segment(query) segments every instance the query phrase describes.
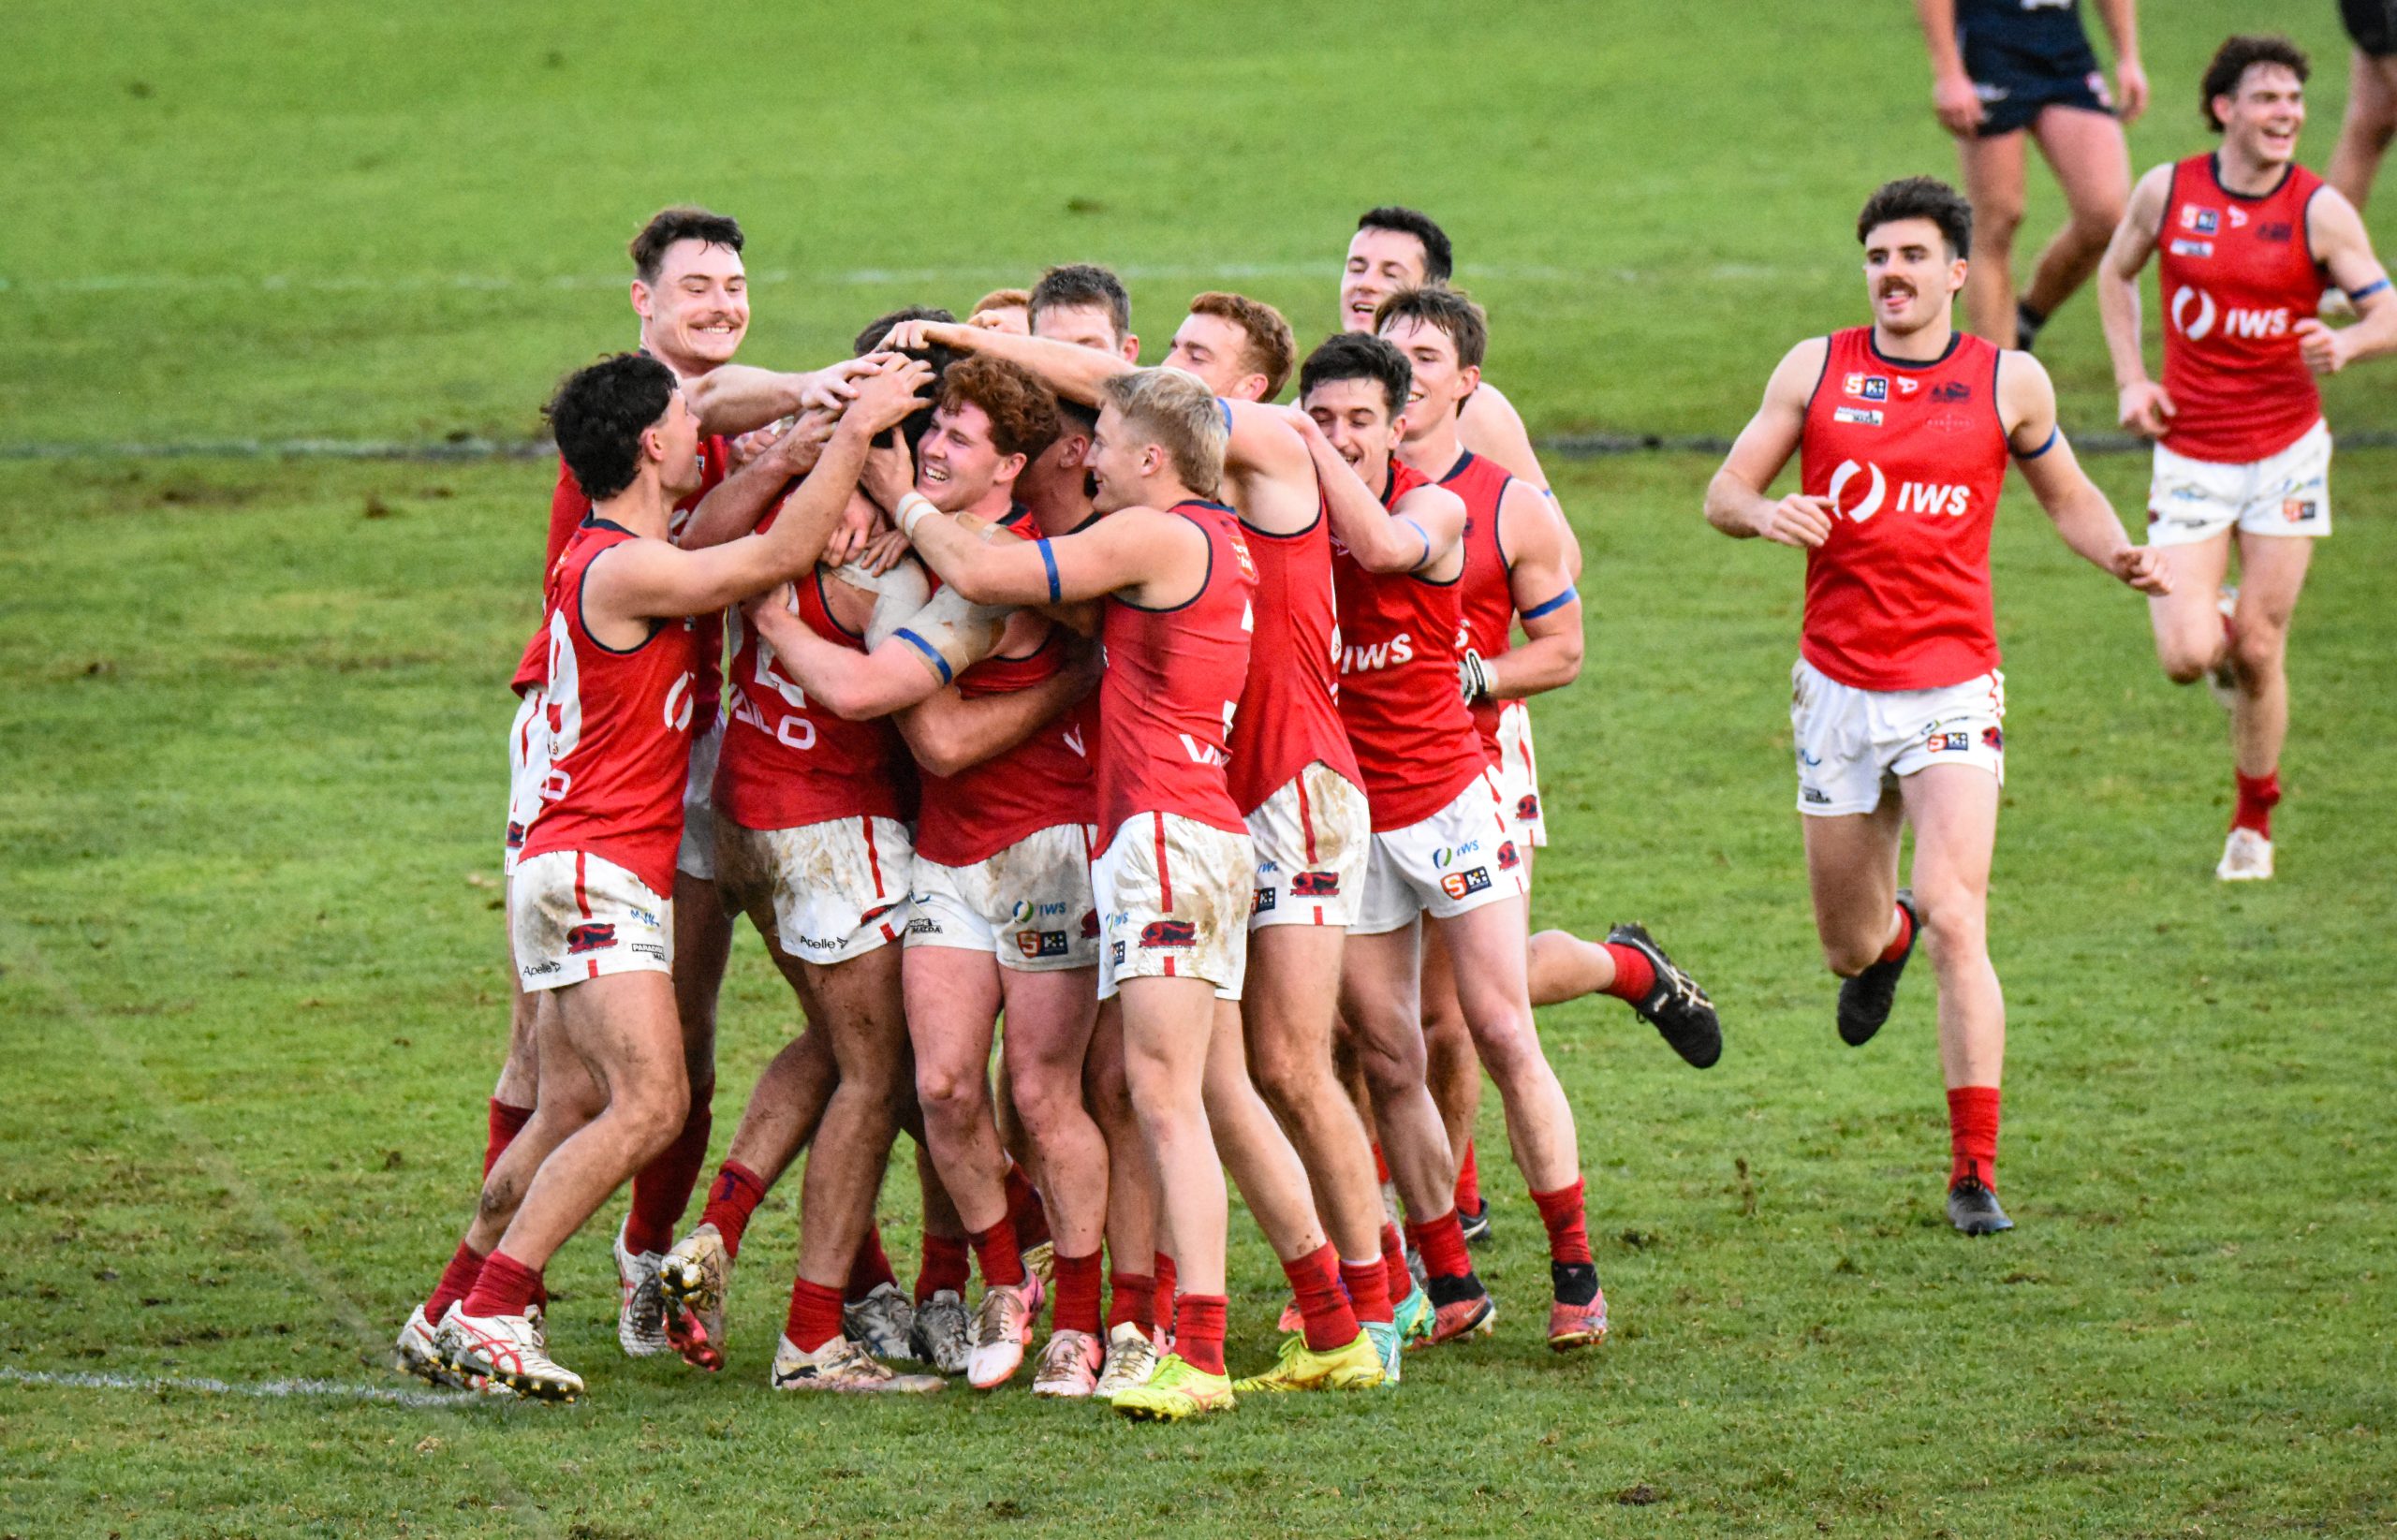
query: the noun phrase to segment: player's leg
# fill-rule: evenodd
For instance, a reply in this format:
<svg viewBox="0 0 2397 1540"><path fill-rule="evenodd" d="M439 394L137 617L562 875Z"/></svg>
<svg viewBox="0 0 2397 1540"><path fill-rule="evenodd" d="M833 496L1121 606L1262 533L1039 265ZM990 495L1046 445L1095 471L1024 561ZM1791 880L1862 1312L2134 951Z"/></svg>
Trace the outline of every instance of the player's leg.
<svg viewBox="0 0 2397 1540"><path fill-rule="evenodd" d="M2397 136L2397 55L2375 56L2355 48L2351 52L2349 93L2339 136L2324 177L2360 210L2365 206L2384 154L2392 138Z"/></svg>
<svg viewBox="0 0 2397 1540"><path fill-rule="evenodd" d="M1940 1057L1950 1113L1949 1216L1958 1228L1976 1235L2010 1226L1994 1201L1995 1155L2005 1042L2005 1010L2001 988L1988 954L1986 926L1987 889L2001 792L1999 779L1981 767L1957 764L1929 766L1901 779L1905 814L1915 832L1912 888L1930 958L1937 977Z"/></svg>
<svg viewBox="0 0 2397 1540"><path fill-rule="evenodd" d="M804 1325L807 1340L792 1340L804 1352L839 1334L840 1294L866 1230L901 1120L901 1098L912 1094L902 990L900 947L882 946L831 964L801 963L826 1026L839 1079L825 1108L802 1177L799 1280L814 1289L807 1301L816 1307Z"/></svg>
<svg viewBox="0 0 2397 1540"><path fill-rule="evenodd" d="M1802 825L1809 887L1820 946L1828 971L1845 979L1858 976L1885 958L1906 922L1897 905L1898 869L1904 806L1902 799L1886 796L1872 813L1804 817Z"/></svg>
<svg viewBox="0 0 2397 1540"><path fill-rule="evenodd" d="M2025 321L2036 329L2092 276L2124 214L2131 184L2127 148L2120 122L2110 113L2054 103L2041 110L2031 129L2067 201L2068 218L2042 251L2020 300ZM1976 229L1975 266L1980 262L1980 232Z"/></svg>
<svg viewBox="0 0 2397 1540"><path fill-rule="evenodd" d="M2281 798L2277 769L2287 728L2288 693L2286 667L2287 638L2316 540L2309 536L2262 535L2243 528L2238 535L2242 579L2230 622L2229 671L2233 683L2232 726L2237 799L2232 831L2218 875L2246 877L2272 875L2272 811Z"/></svg>
<svg viewBox="0 0 2397 1540"><path fill-rule="evenodd" d="M1083 1094L1083 1080L1096 1013L1095 966L1037 972L1000 967L1007 1039L1000 1066L1030 1169L1036 1169L1051 1241L1051 1329L1033 1379L1036 1395L1080 1398L1093 1393L1105 1359L1105 1331L1101 1316L1110 1151Z"/></svg>
<svg viewBox="0 0 2397 1540"><path fill-rule="evenodd" d="M1256 1086L1293 1144L1305 1168L1316 1210L1344 1260L1378 1259L1382 1210L1365 1128L1334 1070L1331 1044L1346 935L1337 926L1279 925L1252 931L1248 972L1243 986L1243 1013L1248 1060Z"/></svg>
<svg viewBox="0 0 2397 1540"><path fill-rule="evenodd" d="M1488 1236L1487 1206L1479 1192L1473 1142L1481 1097L1482 1068L1456 994L1454 970L1438 926L1424 926L1421 938L1422 968L1420 986L1427 1086L1439 1111L1459 1174L1452 1191L1460 1221L1470 1241Z"/></svg>
<svg viewBox="0 0 2397 1540"><path fill-rule="evenodd" d="M1962 173L1974 213L1972 258L1963 293L1968 328L2004 348L2016 344L2014 289L2010 263L2013 243L2023 219L2025 203L2026 133L2019 129L1982 137L1966 137L1959 140Z"/></svg>
<svg viewBox="0 0 2397 1540"><path fill-rule="evenodd" d="M1132 1104L1119 999L1100 1001L1095 1019L1083 1081L1086 1099L1107 1147L1105 1248L1109 1255L1109 1290L1104 1366L1095 1392L1102 1400L1147 1381L1156 1366L1160 1338L1155 1271L1163 1240L1157 1175Z"/></svg>
<svg viewBox="0 0 2397 1540"><path fill-rule="evenodd" d="M2218 607L2231 547L2228 525L2201 539L2166 545L2166 559L2172 579L2172 592L2149 597L2148 606L2157 659L2166 676L2176 683L2194 683L2228 663L2228 633Z"/></svg>

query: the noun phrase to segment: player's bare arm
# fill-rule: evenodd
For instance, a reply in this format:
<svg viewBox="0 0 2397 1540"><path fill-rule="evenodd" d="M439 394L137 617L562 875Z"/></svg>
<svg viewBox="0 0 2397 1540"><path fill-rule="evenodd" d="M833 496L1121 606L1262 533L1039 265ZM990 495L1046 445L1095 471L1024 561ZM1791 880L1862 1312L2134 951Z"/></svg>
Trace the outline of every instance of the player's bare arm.
<svg viewBox="0 0 2397 1540"><path fill-rule="evenodd" d="M2140 59L2136 12L2138 0L2096 0L2096 7L2115 56L2116 106L2120 121L2126 126L2142 115L2149 102L2150 87Z"/></svg>
<svg viewBox="0 0 2397 1540"><path fill-rule="evenodd" d="M1943 128L1959 138L1970 135L1986 116L1963 61L1956 30L1955 0L1916 0L1916 7L1932 66L1934 110Z"/></svg>
<svg viewBox="0 0 2397 1540"><path fill-rule="evenodd" d="M1210 549L1203 534L1186 520L1146 507L1124 507L1072 535L1027 542L994 531L974 532L918 496L903 502L901 525L928 566L966 598L978 603L1037 605L1081 601L1119 594L1150 608L1183 602L1204 584Z"/></svg>
<svg viewBox="0 0 2397 1540"><path fill-rule="evenodd" d="M2081 557L2142 594L2169 594L2171 585L2169 568L2156 550L2129 543L2109 501L2086 476L2057 424L2053 389L2043 366L2028 353L2005 351L1998 366L1999 408L2015 461L2034 494L2067 546Z"/></svg>
<svg viewBox="0 0 2397 1540"><path fill-rule="evenodd" d="M1331 515L1333 532L1361 567L1375 573L1414 572L1434 577L1459 569L1465 512L1463 501L1442 487L1427 486L1415 489L1389 510L1332 446L1318 423L1300 408L1287 408L1309 449Z"/></svg>
<svg viewBox="0 0 2397 1540"><path fill-rule="evenodd" d="M585 599L594 627L616 621L683 617L717 609L789 580L814 567L863 466L872 439L921 405L916 392L932 378L929 367L910 360L905 366L883 370L865 379L805 481L786 501L772 529L702 550L683 550L663 540L630 542L595 561L586 579Z"/></svg>
<svg viewBox="0 0 2397 1540"><path fill-rule="evenodd" d="M1135 372L1138 366L1111 354L1075 344L961 324L916 320L899 323L886 340L886 345L898 350L941 345L957 351L987 354L1023 366L1062 396L1088 404L1097 404L1105 381L1114 375Z"/></svg>
<svg viewBox="0 0 2397 1540"><path fill-rule="evenodd" d="M729 435L744 433L812 408L838 412L857 394L857 382L879 367L871 358L845 359L816 371L782 372L748 365L724 364L695 379L686 387L691 406L707 433Z"/></svg>
<svg viewBox="0 0 2397 1540"><path fill-rule="evenodd" d="M1527 640L1495 657L1478 660L1485 686L1478 693L1497 699L1523 698L1569 685L1579 675L1584 659L1581 604L1566 563L1566 547L1558 533L1558 521L1537 491L1520 481L1509 484L1499 506L1500 547L1507 553L1510 594Z"/></svg>
<svg viewBox="0 0 2397 1540"><path fill-rule="evenodd" d="M743 607L781 661L782 671L810 697L848 721L869 720L909 709L932 697L969 666L1013 645L1019 654L1037 646L1047 622L1026 611L992 613L989 607L972 605L950 589L941 591L864 654L824 638L798 620L777 592Z"/></svg>
<svg viewBox="0 0 2397 1540"><path fill-rule="evenodd" d="M2306 222L2309 245L2333 283L2346 293L2359 319L2352 325L2335 329L2316 318L2300 319L2295 328L2306 366L2318 375L2334 374L2349 363L2397 350L2397 293L2392 293L2387 271L2373 250L2368 234L2355 206L2335 188L2325 185L2307 203Z"/></svg>
<svg viewBox="0 0 2397 1540"><path fill-rule="evenodd" d="M2143 347L2140 275L2155 250L2169 197L2172 170L2169 164L2153 169L2136 183L2124 218L2102 258L2095 279L2098 309L2118 390L2119 421L2124 428L2148 437L2161 437L2176 409L2166 390L2148 374Z"/></svg>
<svg viewBox="0 0 2397 1540"><path fill-rule="evenodd" d="M811 409L703 497L675 540L683 549L695 550L720 544L749 533L788 486L813 470L839 420L837 412Z"/></svg>
<svg viewBox="0 0 2397 1540"><path fill-rule="evenodd" d="M1829 499L1794 493L1775 501L1765 492L1801 445L1808 402L1827 364L1830 344L1827 338L1811 338L1794 346L1774 369L1759 410L1743 431L1706 491L1705 513L1713 527L1738 539L1760 537L1801 549L1819 546L1829 537L1832 510Z"/></svg>
<svg viewBox="0 0 2397 1540"><path fill-rule="evenodd" d="M967 698L952 685L897 716L897 726L918 763L934 776L951 777L1014 748L1086 695L1097 677L1093 670L1069 667L1037 684L1022 689Z"/></svg>
<svg viewBox="0 0 2397 1540"><path fill-rule="evenodd" d="M1584 564L1577 536L1547 476L1519 412L1502 392L1484 381L1463 404L1458 418L1458 436L1464 448L1499 464L1517 479L1528 483L1539 494L1555 521L1566 549L1568 574L1578 583Z"/></svg>
<svg viewBox="0 0 2397 1540"><path fill-rule="evenodd" d="M1316 469L1308 447L1286 409L1247 401L1221 398L1230 425L1226 450L1227 498L1249 525L1272 534L1287 534L1307 528L1318 515Z"/></svg>

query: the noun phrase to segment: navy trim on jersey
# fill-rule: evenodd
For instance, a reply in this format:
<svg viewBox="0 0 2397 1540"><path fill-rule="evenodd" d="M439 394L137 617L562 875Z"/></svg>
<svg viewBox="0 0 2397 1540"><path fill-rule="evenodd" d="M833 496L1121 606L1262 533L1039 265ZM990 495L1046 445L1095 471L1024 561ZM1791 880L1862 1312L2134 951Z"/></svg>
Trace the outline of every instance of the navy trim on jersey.
<svg viewBox="0 0 2397 1540"><path fill-rule="evenodd" d="M1513 561L1507 551L1504 542L1504 506L1508 490L1516 483L1516 478L1509 474L1501 484L1493 517L1493 544L1500 558L1503 570L1511 573Z"/></svg>
<svg viewBox="0 0 2397 1540"><path fill-rule="evenodd" d="M1520 611L1520 618L1526 621L1540 618L1578 600L1579 596L1576 587L1568 584L1567 588L1557 595L1528 609Z"/></svg>
<svg viewBox="0 0 2397 1540"><path fill-rule="evenodd" d="M1804 409L1810 413L1813 403L1828 374L1828 368L1832 347L1832 338L1827 334L1823 339L1826 346L1815 385L1808 390Z"/></svg>
<svg viewBox="0 0 2397 1540"><path fill-rule="evenodd" d="M851 630L840 621L824 589L825 573L819 563L813 575L819 604L829 623L845 636L860 641L864 640L864 633Z"/></svg>
<svg viewBox="0 0 2397 1540"><path fill-rule="evenodd" d="M2259 194L2243 194L2228 188L2222 182L2219 162L2219 152L2210 153L2207 158L2210 177L2216 190L2228 198L2243 202L2255 203L2266 200L2281 192L2287 185L2295 169L2295 163L2285 166L2281 175L2266 192Z"/></svg>
<svg viewBox="0 0 2397 1540"><path fill-rule="evenodd" d="M1291 532L1274 532L1266 530L1249 521L1244 515L1236 515L1243 529L1256 538L1267 540L1292 540L1301 538L1313 533L1324 521L1326 511L1319 497L1316 516L1305 525Z"/></svg>
<svg viewBox="0 0 2397 1540"><path fill-rule="evenodd" d="M603 550L594 554L578 578L575 600L577 624L586 638L603 652L613 655L627 656L643 650L665 627L666 623L662 618L649 617L650 633L639 643L627 648L615 648L598 638L588 623L584 601L587 579L593 564L607 553ZM585 527L610 530L629 535L633 533L611 521L600 520L594 515L586 519Z"/></svg>
<svg viewBox="0 0 2397 1540"><path fill-rule="evenodd" d="M1437 484L1445 486L1467 469L1476 457L1470 449L1463 449L1459 458L1446 473L1437 478Z"/></svg>
<svg viewBox="0 0 2397 1540"><path fill-rule="evenodd" d="M1206 540L1208 565L1199 589L1184 601L1170 606L1150 607L1132 601L1119 593L1108 595L1115 601L1139 611L1158 614L1172 613L1190 607L1205 594L1212 583L1213 542L1198 520L1180 510L1188 506L1203 506L1228 513L1234 512L1228 506L1203 499L1192 499L1165 511L1170 515L1184 518L1198 530Z"/></svg>
<svg viewBox="0 0 2397 1540"><path fill-rule="evenodd" d="M1053 604L1061 601L1061 588L1059 573L1051 541L1044 537L1035 542L1045 570L1050 602Z"/></svg>
<svg viewBox="0 0 2397 1540"><path fill-rule="evenodd" d="M2009 448L2018 462L2027 462L2036 460L2050 452L2061 439L2060 426L2051 426L2051 433L2038 448L2027 451Z"/></svg>
<svg viewBox="0 0 2397 1540"><path fill-rule="evenodd" d="M946 685L952 682L952 668L934 647L910 629L903 627L893 633L894 637L909 643L921 653L924 660L934 671L941 684Z"/></svg>
<svg viewBox="0 0 2397 1540"><path fill-rule="evenodd" d="M1952 330L1949 344L1937 358L1930 360L1908 360L1892 358L1883 353L1877 346L1876 329L1868 327L1866 339L1869 352L1877 360L1892 367L1909 370L1928 370L1946 363L1961 345L1965 335L1963 330Z"/></svg>

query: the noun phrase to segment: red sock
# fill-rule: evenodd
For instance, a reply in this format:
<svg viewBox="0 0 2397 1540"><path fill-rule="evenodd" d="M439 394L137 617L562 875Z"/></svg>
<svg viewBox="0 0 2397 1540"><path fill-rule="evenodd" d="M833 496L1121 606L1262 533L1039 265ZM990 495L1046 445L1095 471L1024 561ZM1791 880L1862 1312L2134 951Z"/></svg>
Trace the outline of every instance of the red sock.
<svg viewBox="0 0 2397 1540"><path fill-rule="evenodd" d="M1155 1281L1154 1276L1112 1271L1110 1279L1112 1294L1106 1324L1110 1333L1116 1326L1130 1323L1151 1332L1154 1327Z"/></svg>
<svg viewBox="0 0 2397 1540"><path fill-rule="evenodd" d="M919 1307L940 1290L948 1290L963 1295L970 1278L970 1252L968 1242L963 1238L941 1237L927 1233L922 1237L919 1269L914 1287L914 1302Z"/></svg>
<svg viewBox="0 0 2397 1540"><path fill-rule="evenodd" d="M841 1290L815 1283L802 1278L795 1278L784 1334L795 1348L811 1353L843 1333Z"/></svg>
<svg viewBox="0 0 2397 1540"><path fill-rule="evenodd" d="M1303 1318L1303 1334L1308 1349L1317 1353L1334 1351L1353 1342L1360 1332L1358 1318L1341 1286L1336 1249L1328 1242L1315 1251L1282 1264Z"/></svg>
<svg viewBox="0 0 2397 1540"><path fill-rule="evenodd" d="M1479 1212L1483 1206L1478 1177L1478 1166L1474 1142L1468 1139L1465 1143L1454 1192L1455 1206L1460 1212Z"/></svg>
<svg viewBox="0 0 2397 1540"><path fill-rule="evenodd" d="M757 1173L737 1161L727 1160L720 1168L703 1210L701 1224L714 1225L723 1240L728 1256L736 1258L748 1223L766 1194L766 1185Z"/></svg>
<svg viewBox="0 0 2397 1540"><path fill-rule="evenodd" d="M1176 1353L1194 1368L1213 1374L1225 1374L1224 1344L1228 1301L1226 1296L1185 1295L1179 1300L1179 1319L1174 1336Z"/></svg>
<svg viewBox="0 0 2397 1540"><path fill-rule="evenodd" d="M2260 777L2252 777L2235 770L2237 802L2232 822L2232 829L2247 829L2269 840L2271 836L2271 813L2282 797L2276 768Z"/></svg>
<svg viewBox="0 0 2397 1540"><path fill-rule="evenodd" d="M884 1247L877 1225L870 1224L857 1253L844 1293L845 1299L850 1302L863 1301L877 1287L887 1284L896 1287L895 1274Z"/></svg>
<svg viewBox="0 0 2397 1540"><path fill-rule="evenodd" d="M1100 1254L1096 1251L1083 1258L1056 1254L1053 1265L1054 1298L1051 1330L1079 1330L1097 1335L1101 1326L1100 1306L1102 1266Z"/></svg>
<svg viewBox="0 0 2397 1540"><path fill-rule="evenodd" d="M1385 1158L1382 1147L1376 1142L1371 1146L1375 1165L1377 1183L1388 1184L1392 1181L1392 1175Z"/></svg>
<svg viewBox="0 0 2397 1540"><path fill-rule="evenodd" d="M484 1261L462 1304L463 1314L483 1318L523 1314L540 1283L539 1270L528 1268L496 1249Z"/></svg>
<svg viewBox="0 0 2397 1540"><path fill-rule="evenodd" d="M675 1235L704 1162L712 1128L713 1081L693 1088L684 1123L673 1142L634 1177L631 1186L631 1202L624 1236L625 1249L637 1255L646 1253L664 1254L674 1246Z"/></svg>
<svg viewBox="0 0 2397 1540"><path fill-rule="evenodd" d="M1904 905L1893 905L1897 928L1891 940L1876 961L1880 962L1894 962L1904 956L1912 943L1915 931L1914 918Z"/></svg>
<svg viewBox="0 0 2397 1540"><path fill-rule="evenodd" d="M1005 1182L1008 1220L1015 1231L1018 1243L1026 1250L1052 1240L1045 1211L1045 1206L1037 1189L1022 1167L1010 1160L1007 1167Z"/></svg>
<svg viewBox="0 0 2397 1540"><path fill-rule="evenodd" d="M487 1143L483 1162L483 1175L487 1178L501 1155L533 1115L533 1107L512 1106L493 1097L489 1100L487 1118Z"/></svg>
<svg viewBox="0 0 2397 1540"><path fill-rule="evenodd" d="M1026 1277L1012 1224L1003 1216L995 1225L981 1232L970 1232L968 1237L986 1286L1015 1286L1023 1283Z"/></svg>
<svg viewBox="0 0 2397 1540"><path fill-rule="evenodd" d="M449 1307L464 1298L472 1289L485 1258L462 1242L442 1273L435 1289L424 1304L425 1318L430 1325L437 1327Z"/></svg>
<svg viewBox="0 0 2397 1540"><path fill-rule="evenodd" d="M1393 1319L1394 1312L1389 1291L1387 1271L1383 1260L1378 1257L1364 1263L1352 1263L1343 1259L1338 1264L1340 1281L1348 1297L1353 1313L1360 1325L1388 1324Z"/></svg>
<svg viewBox="0 0 2397 1540"><path fill-rule="evenodd" d="M1410 1223L1407 1226L1408 1237L1422 1256L1428 1277L1462 1277L1473 1271L1456 1211L1452 1209L1438 1217L1420 1225Z"/></svg>
<svg viewBox="0 0 2397 1540"><path fill-rule="evenodd" d="M1614 965L1615 973L1613 980L1603 992L1614 997L1634 1003L1645 999L1655 984L1654 967L1645 954L1632 946L1618 943L1603 943L1603 946Z"/></svg>
<svg viewBox="0 0 2397 1540"><path fill-rule="evenodd" d="M1569 1187L1551 1192L1535 1192L1531 1195L1549 1234L1551 1262L1587 1265L1594 1262L1587 1237L1584 1210L1584 1179L1579 1179Z"/></svg>
<svg viewBox="0 0 2397 1540"><path fill-rule="evenodd" d="M1386 1291L1393 1302L1405 1299L1415 1287L1413 1277L1405 1260L1404 1242L1396 1225L1386 1222L1381 1230L1382 1261L1386 1278Z"/></svg>
<svg viewBox="0 0 2397 1540"><path fill-rule="evenodd" d="M1154 1255L1153 1269L1155 1285L1152 1322L1154 1326L1161 1327L1169 1339L1176 1330L1176 1309L1177 1284L1176 1265L1172 1257L1161 1252Z"/></svg>
<svg viewBox="0 0 2397 1540"><path fill-rule="evenodd" d="M2001 1089L1993 1086L1965 1086L1948 1091L1951 1137L1950 1187L1968 1174L1974 1176L1994 1192L1994 1162L2000 1124Z"/></svg>

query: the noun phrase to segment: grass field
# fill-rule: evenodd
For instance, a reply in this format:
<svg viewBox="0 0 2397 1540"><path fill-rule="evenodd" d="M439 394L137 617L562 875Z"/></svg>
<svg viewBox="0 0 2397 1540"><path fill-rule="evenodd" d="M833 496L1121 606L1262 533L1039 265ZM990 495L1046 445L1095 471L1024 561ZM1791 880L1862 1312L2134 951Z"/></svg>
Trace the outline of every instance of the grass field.
<svg viewBox="0 0 2397 1540"><path fill-rule="evenodd" d="M1968 1244L1937 1213L1945 1151L1925 974L1866 1050L1839 1047L1804 906L1784 708L1800 587L1794 553L1715 537L1697 513L1710 462L1652 455L1564 469L1594 577L1586 677L1539 713L1552 826L1535 917L1584 928L1645 916L1716 993L1730 1046L1716 1070L1692 1074L1611 1001L1553 1009L1542 1024L1577 1110L1616 1341L1572 1361L1541 1351L1539 1225L1486 1122L1499 1337L1414 1359L1394 1396L1266 1402L1182 1431L962 1389L904 1407L774 1397L763 1383L796 1227L787 1186L755 1226L720 1381L616 1355L605 1237L579 1239L552 1267L559 1354L594 1382L575 1409L365 1400L399 1316L433 1278L466 1210L504 1023L496 859L507 676L532 619L546 464L110 456L108 445L522 437L559 370L630 335L616 270L629 226L672 197L731 207L752 227L759 359L812 359L889 303L971 297L1060 257L1125 264L1154 341L1183 293L1229 273L1318 330L1355 210L1388 197L1423 202L1448 223L1498 325L1493 371L1541 430L1732 432L1787 340L1856 315L1851 210L1880 176L1948 167L1904 9L1805 2L1719 37L1678 7L1528 7L1484 19L1461 52L1431 7L1108 7L1036 25L999 7L596 22L528 7L129 7L99 45L64 10L23 17L17 41L0 447L78 446L78 458L0 462L0 1534L1410 1533L2383 1534L2397 1525L2389 1129L2397 719L2385 575L2397 561L2397 453L2342 456L2338 520L2298 619L2280 881L2227 892L2209 878L2228 797L2220 712L2154 673L2140 603L2066 554L2016 484L1994 555L2014 717L1992 926L2013 1027L2002 1178L2017 1233ZM2328 149L2343 70L2331 8L2190 1L2147 18L2160 107L2133 135L2141 165L2195 146L2184 81L2233 24L2293 24L2320 58L2309 160ZM724 1005L723 1128L794 1013L745 931ZM2045 344L2076 430L2111 418L2094 315L2077 303ZM1280 1280L1236 1212L1234 1359L1262 1361ZM2332 382L2334 428L2397 424L2397 367ZM2142 461L2091 462L2118 506L2139 506ZM916 1237L906 1180L887 1193L894 1255Z"/></svg>

